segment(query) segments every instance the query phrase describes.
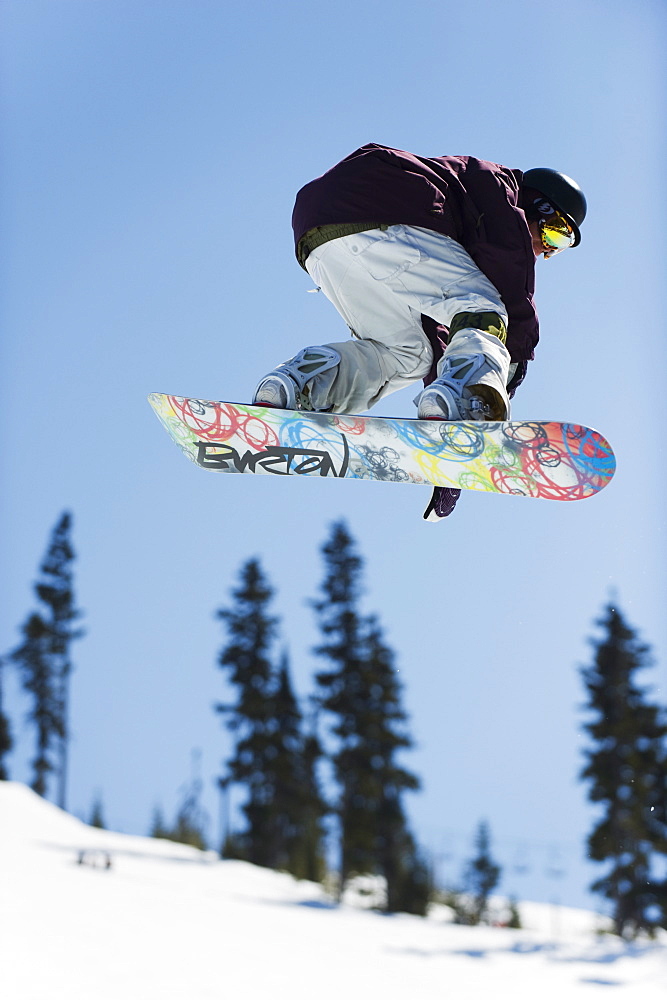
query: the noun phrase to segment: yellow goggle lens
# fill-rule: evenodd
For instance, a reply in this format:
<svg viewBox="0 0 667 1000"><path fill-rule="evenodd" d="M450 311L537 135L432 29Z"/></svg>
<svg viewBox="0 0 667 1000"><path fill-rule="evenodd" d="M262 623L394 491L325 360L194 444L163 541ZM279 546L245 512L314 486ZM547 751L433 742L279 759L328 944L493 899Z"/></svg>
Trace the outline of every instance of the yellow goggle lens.
<svg viewBox="0 0 667 1000"><path fill-rule="evenodd" d="M542 241L547 256L550 256L567 248L572 246L575 241L575 235L573 229L565 218L559 213L555 213L546 219L540 221L540 229Z"/></svg>

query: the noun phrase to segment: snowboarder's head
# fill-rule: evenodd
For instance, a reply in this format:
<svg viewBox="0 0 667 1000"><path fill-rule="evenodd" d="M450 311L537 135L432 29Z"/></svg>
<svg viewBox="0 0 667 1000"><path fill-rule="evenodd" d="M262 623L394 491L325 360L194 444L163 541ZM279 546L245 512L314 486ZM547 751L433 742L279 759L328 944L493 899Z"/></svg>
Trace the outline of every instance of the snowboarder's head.
<svg viewBox="0 0 667 1000"><path fill-rule="evenodd" d="M523 174L523 206L531 231L536 255L544 254L546 259L566 248L577 246L581 239L579 228L585 218L587 206L583 192L577 183L566 175L550 168L534 168Z"/></svg>

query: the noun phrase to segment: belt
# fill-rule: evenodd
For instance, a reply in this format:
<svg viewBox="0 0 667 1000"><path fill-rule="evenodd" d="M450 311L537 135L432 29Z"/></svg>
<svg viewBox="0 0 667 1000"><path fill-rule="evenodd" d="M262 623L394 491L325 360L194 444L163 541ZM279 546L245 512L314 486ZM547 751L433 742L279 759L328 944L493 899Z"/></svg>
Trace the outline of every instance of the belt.
<svg viewBox="0 0 667 1000"><path fill-rule="evenodd" d="M306 232L298 242L297 251L297 258L301 266L305 269L305 262L310 253L316 248L331 240L358 233L375 229L385 230L389 228L389 224L374 222L365 222L363 223L331 224L313 228Z"/></svg>

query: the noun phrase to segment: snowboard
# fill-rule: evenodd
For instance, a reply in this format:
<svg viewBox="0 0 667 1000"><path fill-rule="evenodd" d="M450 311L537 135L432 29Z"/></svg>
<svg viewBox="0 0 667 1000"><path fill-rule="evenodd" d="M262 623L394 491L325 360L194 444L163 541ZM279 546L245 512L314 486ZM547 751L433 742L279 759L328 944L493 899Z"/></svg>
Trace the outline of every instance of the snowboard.
<svg viewBox="0 0 667 1000"><path fill-rule="evenodd" d="M614 454L606 439L595 430L576 424L536 420L497 422L455 422L319 413L196 399L152 392L147 398L166 430L189 459L202 468L217 472L343 478L446 487L563 501L581 500L598 492L610 482L615 470Z"/></svg>

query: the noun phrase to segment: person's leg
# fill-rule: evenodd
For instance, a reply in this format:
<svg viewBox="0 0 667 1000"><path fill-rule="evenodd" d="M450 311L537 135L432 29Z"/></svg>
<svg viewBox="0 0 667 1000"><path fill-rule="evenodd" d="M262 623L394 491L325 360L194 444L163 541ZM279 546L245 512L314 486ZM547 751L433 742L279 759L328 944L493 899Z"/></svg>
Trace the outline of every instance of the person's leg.
<svg viewBox="0 0 667 1000"><path fill-rule="evenodd" d="M273 371L260 383L255 393L255 402L273 402L268 397L275 377L294 374L298 382L305 355L334 353L338 360L336 366L329 366L326 357L320 371L313 371L310 381L298 389L297 404L303 408L339 412L357 412L369 409L384 395L417 381L427 373L432 361L431 347L422 329L418 308L398 294L396 283L389 280L403 274L419 263L423 255L413 242L404 237L404 227L392 227L386 230L374 230L332 240L315 249L308 257L306 266L313 280L330 300L344 319L352 334L352 340L309 348Z"/></svg>
<svg viewBox="0 0 667 1000"><path fill-rule="evenodd" d="M510 355L497 333L499 317L495 314L467 314L463 322L476 325L457 326L450 336L449 343L438 365L438 377L416 397L419 419L471 420L505 420L509 418L510 406L507 385L510 380ZM493 324L490 329L484 324L488 323Z"/></svg>
<svg viewBox="0 0 667 1000"><path fill-rule="evenodd" d="M507 317L499 294L462 247L453 240L429 230L394 225L385 230L375 230L335 239L313 250L305 264L313 280L331 300L352 332L353 340L309 348L271 372L259 384L253 401L270 405L295 405L308 409L326 409L335 412L355 412L368 409L382 397L424 377L432 364L432 350L421 324L421 314L433 316L437 322L450 327L457 314L494 314L502 330ZM477 342L468 332L465 349L484 355L484 330ZM447 348L460 359L463 337ZM481 378L490 374L476 366Z"/></svg>

